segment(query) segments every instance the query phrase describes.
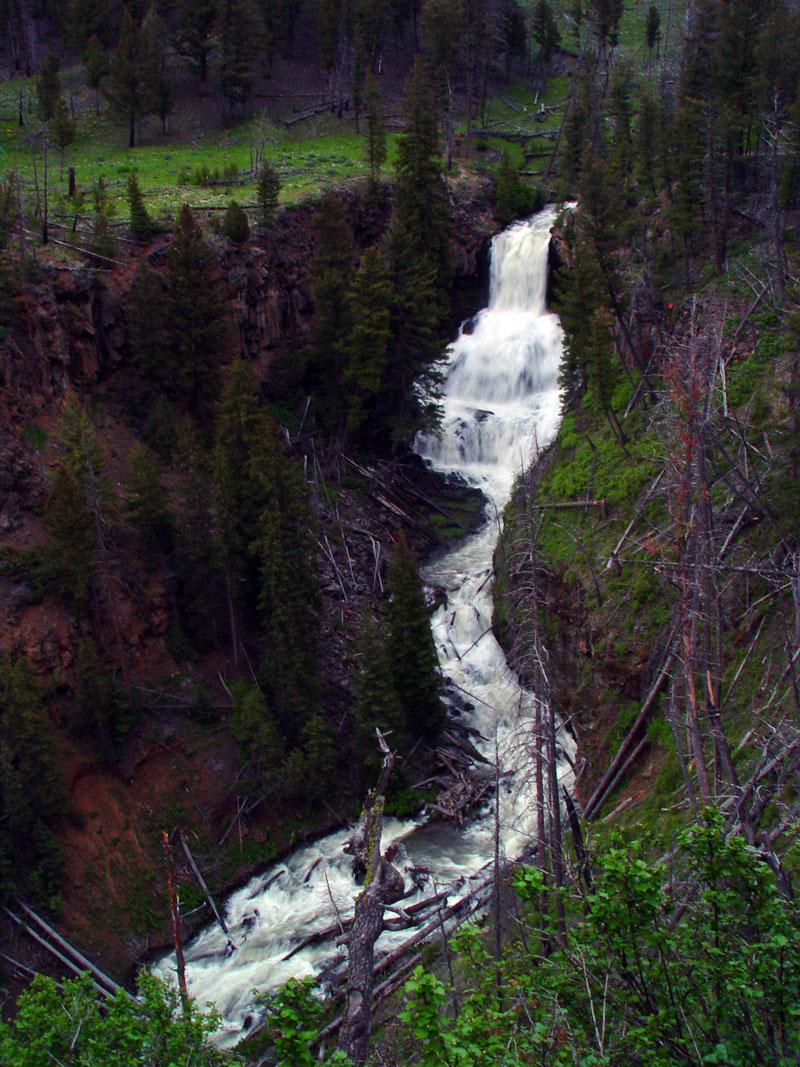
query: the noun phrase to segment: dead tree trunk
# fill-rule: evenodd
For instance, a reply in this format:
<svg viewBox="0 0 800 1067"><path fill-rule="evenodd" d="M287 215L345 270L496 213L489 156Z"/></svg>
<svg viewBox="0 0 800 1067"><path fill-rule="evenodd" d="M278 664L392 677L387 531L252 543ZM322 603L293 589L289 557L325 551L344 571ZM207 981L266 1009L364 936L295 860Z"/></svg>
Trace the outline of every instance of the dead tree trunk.
<svg viewBox="0 0 800 1067"><path fill-rule="evenodd" d="M383 927L384 907L401 898L404 888L402 875L391 865L391 855L382 856L380 848L385 792L394 765L395 755L389 749L381 734L377 730L380 746L385 755L377 787L367 798L361 818L345 849L352 854L354 871L364 877L364 888L356 900L353 922L348 940L348 970L344 1019L338 1044L356 1067L365 1063L372 1027L372 1001L374 981L374 945Z"/></svg>

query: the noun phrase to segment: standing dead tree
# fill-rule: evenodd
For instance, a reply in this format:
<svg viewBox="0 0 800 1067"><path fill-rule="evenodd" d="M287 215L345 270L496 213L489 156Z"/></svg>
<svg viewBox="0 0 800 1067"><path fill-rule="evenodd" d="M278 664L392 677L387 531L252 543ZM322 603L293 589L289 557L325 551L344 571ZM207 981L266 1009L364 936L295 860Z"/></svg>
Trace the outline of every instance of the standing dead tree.
<svg viewBox="0 0 800 1067"><path fill-rule="evenodd" d="M403 877L391 863L392 854L381 855L381 834L386 789L394 766L395 758L380 731L376 731L384 759L377 787L367 796L361 818L344 849L352 855L354 872L363 878L364 888L356 900L354 917L348 940L348 968L344 1022L340 1032L339 1045L357 1067L365 1062L372 1025L372 1004L374 980L374 945L383 928L384 908L400 899L404 890Z"/></svg>

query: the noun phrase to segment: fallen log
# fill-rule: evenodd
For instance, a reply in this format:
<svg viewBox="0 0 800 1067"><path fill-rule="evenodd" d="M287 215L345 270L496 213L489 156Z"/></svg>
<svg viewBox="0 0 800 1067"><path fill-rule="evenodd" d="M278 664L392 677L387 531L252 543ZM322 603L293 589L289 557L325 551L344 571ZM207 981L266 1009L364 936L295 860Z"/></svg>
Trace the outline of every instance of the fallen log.
<svg viewBox="0 0 800 1067"><path fill-rule="evenodd" d="M671 647L642 707L603 776L584 808L584 819L588 821L594 817L614 781L621 766L626 763L629 749L642 726L675 658L675 649Z"/></svg>
<svg viewBox="0 0 800 1067"><path fill-rule="evenodd" d="M87 970L106 986L111 993L117 993L122 987L118 983L105 974L96 966L70 944L28 906L20 900L19 904L23 911L47 933L64 951L69 953L75 961L81 965L83 969Z"/></svg>
<svg viewBox="0 0 800 1067"><path fill-rule="evenodd" d="M230 932L220 913L190 850L188 843L185 838L182 831L179 831L179 838L192 870L201 888L205 895L211 909L216 918L219 925L227 937L230 938Z"/></svg>
<svg viewBox="0 0 800 1067"><path fill-rule="evenodd" d="M38 943L56 958L76 976L81 976L85 973L85 969L79 966L62 953L52 944L42 937L18 916L3 905L3 911ZM99 983L93 976L91 982L103 996L108 997L112 995L109 989Z"/></svg>

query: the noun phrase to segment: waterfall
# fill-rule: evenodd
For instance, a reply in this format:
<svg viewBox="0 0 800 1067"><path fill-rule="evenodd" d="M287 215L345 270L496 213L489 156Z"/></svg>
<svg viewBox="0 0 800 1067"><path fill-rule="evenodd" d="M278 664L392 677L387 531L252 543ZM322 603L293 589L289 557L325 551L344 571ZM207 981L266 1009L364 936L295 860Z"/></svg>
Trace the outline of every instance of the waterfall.
<svg viewBox="0 0 800 1067"><path fill-rule="evenodd" d="M481 733L476 745L494 762L496 749L503 774L499 798L502 847L508 858L520 856L535 834L535 805L530 764L529 722L533 698L519 685L491 631L491 569L500 513L508 501L515 476L554 435L559 419L558 375L562 335L557 318L545 312L549 235L556 213L550 208L526 222L512 226L493 240L489 306L463 328L449 350L441 436L419 436L417 450L429 464L443 471L459 473L488 497L492 519L479 531L424 568L423 579L447 593L431 621L443 673L468 703L461 720ZM207 927L185 950L189 991L201 1005L213 1001L223 1019L220 1044L232 1044L259 1021L252 990L272 991L292 977L312 975L344 961L344 952L331 942L319 943L283 959L302 939L352 912L357 887L342 848L349 834L345 829L298 850L230 896L225 908L230 942L217 925ZM494 851L494 814L490 805L460 830L438 821L386 819L382 844L399 843L395 866L415 873L419 883L416 899L430 895L432 885L451 888L454 900L484 879ZM408 931L382 933L376 948L379 953L401 943ZM156 974L174 981L175 957L169 954L153 968Z"/></svg>

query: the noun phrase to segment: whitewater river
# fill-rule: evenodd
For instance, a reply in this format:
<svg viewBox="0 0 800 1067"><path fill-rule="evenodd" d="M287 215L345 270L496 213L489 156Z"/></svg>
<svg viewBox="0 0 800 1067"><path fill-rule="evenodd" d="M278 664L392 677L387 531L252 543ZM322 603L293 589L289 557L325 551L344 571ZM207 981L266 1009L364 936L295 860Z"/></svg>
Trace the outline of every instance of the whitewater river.
<svg viewBox="0 0 800 1067"><path fill-rule="evenodd" d="M535 801L530 770L532 697L519 686L491 632L491 569L499 519L517 474L553 438L559 421L558 375L562 337L558 319L546 310L549 235L556 211L548 209L526 222L514 225L493 240L489 306L466 325L449 349L442 437L420 437L416 449L437 470L457 472L487 495L489 520L483 529L428 565L422 573L426 583L446 591L446 600L431 619L442 671L469 704L460 720L481 733L475 744L493 762L496 748L504 775L499 797L502 849L509 859L521 855L535 834ZM214 923L185 947L188 989L201 1005L212 1001L222 1016L221 1044L231 1044L260 1022L253 991L272 991L290 978L317 974L345 958L343 950L331 942L314 945L283 959L301 940L352 912L357 888L343 846L350 832L342 830L301 848L233 894L224 905L230 939ZM417 892L405 904L447 887L454 902L483 880L494 855L494 800L462 830L441 822L385 820L383 844L400 843L394 865L421 881ZM383 933L376 947L379 954L409 937L409 931ZM175 981L174 956L166 956L153 971ZM559 738L564 750L572 750L570 737ZM570 771L566 761L559 771L566 781Z"/></svg>

